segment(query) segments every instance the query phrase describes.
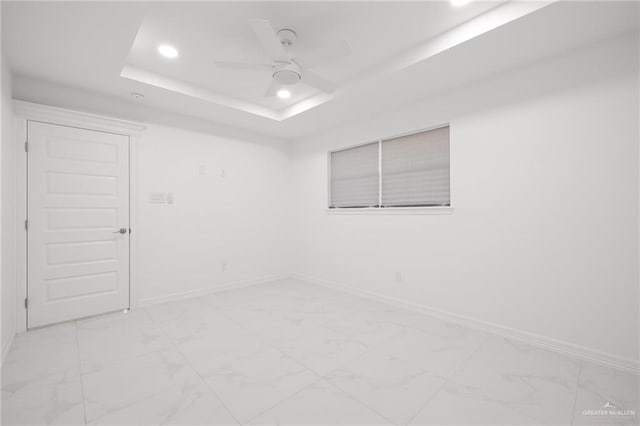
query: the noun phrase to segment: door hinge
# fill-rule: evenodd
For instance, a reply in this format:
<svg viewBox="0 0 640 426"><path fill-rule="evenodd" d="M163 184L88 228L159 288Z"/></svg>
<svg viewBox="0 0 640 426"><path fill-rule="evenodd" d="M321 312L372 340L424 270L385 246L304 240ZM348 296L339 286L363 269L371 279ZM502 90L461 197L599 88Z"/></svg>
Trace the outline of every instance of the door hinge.
<svg viewBox="0 0 640 426"><path fill-rule="evenodd" d="M25 298L24 302L24 306L26 310L28 307L28 298Z"/></svg>
<svg viewBox="0 0 640 426"><path fill-rule="evenodd" d="M28 231L28 227L29 223L28 220L25 220L25 230Z"/></svg>
<svg viewBox="0 0 640 426"><path fill-rule="evenodd" d="M25 152L29 152L29 145L27 140L25 143L24 150L25 148Z"/></svg>

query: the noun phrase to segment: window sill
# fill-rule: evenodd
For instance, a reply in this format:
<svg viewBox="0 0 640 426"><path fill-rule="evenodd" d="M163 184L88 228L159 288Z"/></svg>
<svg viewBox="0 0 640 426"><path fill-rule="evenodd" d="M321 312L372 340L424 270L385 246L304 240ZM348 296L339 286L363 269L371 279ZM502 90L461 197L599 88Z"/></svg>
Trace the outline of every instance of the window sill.
<svg viewBox="0 0 640 426"><path fill-rule="evenodd" d="M326 210L328 215L444 215L453 214L454 210L454 206L435 206L431 207L400 207L378 208L327 208Z"/></svg>

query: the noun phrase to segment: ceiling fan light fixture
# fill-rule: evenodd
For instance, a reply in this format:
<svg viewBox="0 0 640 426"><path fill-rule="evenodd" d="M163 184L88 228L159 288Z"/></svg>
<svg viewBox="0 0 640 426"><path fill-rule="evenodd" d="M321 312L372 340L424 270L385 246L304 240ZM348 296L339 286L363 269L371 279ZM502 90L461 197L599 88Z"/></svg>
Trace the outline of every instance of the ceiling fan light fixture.
<svg viewBox="0 0 640 426"><path fill-rule="evenodd" d="M295 84L301 80L301 75L295 71L287 70L282 70L274 72L273 77L275 80L282 84L289 85Z"/></svg>
<svg viewBox="0 0 640 426"><path fill-rule="evenodd" d="M281 89L276 92L277 96L281 99L287 99L291 97L291 93L289 90L285 89Z"/></svg>
<svg viewBox="0 0 640 426"><path fill-rule="evenodd" d="M170 59L174 59L178 57L179 54L176 48L170 45L165 44L157 46L158 52L163 56Z"/></svg>
<svg viewBox="0 0 640 426"><path fill-rule="evenodd" d="M282 62L274 67L272 77L279 83L285 85L290 85L298 83L301 79L301 72L299 67L295 63L291 62Z"/></svg>

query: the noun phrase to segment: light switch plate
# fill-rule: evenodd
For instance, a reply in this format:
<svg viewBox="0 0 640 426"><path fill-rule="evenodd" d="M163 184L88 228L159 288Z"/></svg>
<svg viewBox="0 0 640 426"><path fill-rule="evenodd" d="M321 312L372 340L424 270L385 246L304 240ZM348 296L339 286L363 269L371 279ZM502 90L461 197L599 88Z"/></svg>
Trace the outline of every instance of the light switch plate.
<svg viewBox="0 0 640 426"><path fill-rule="evenodd" d="M149 198L149 202L153 204L164 204L165 202L165 193L159 192L151 192Z"/></svg>

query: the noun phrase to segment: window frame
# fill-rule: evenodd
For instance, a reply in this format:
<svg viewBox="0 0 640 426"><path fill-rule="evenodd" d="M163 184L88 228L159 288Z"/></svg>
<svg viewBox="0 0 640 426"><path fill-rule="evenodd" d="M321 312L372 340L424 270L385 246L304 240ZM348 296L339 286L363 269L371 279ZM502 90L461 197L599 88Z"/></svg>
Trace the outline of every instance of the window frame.
<svg viewBox="0 0 640 426"><path fill-rule="evenodd" d="M328 214L344 214L348 215L355 214L450 214L454 212L452 173L451 127L451 123L445 123L425 128L392 135L372 140L327 151L327 199L326 210ZM450 190L449 197L450 201L449 205L433 206L406 206L382 207L382 143L387 140L408 136L439 129L444 128L449 126L449 184ZM331 174L332 168L331 160L332 154L338 152L367 145L376 143L378 146L378 207L331 207Z"/></svg>

